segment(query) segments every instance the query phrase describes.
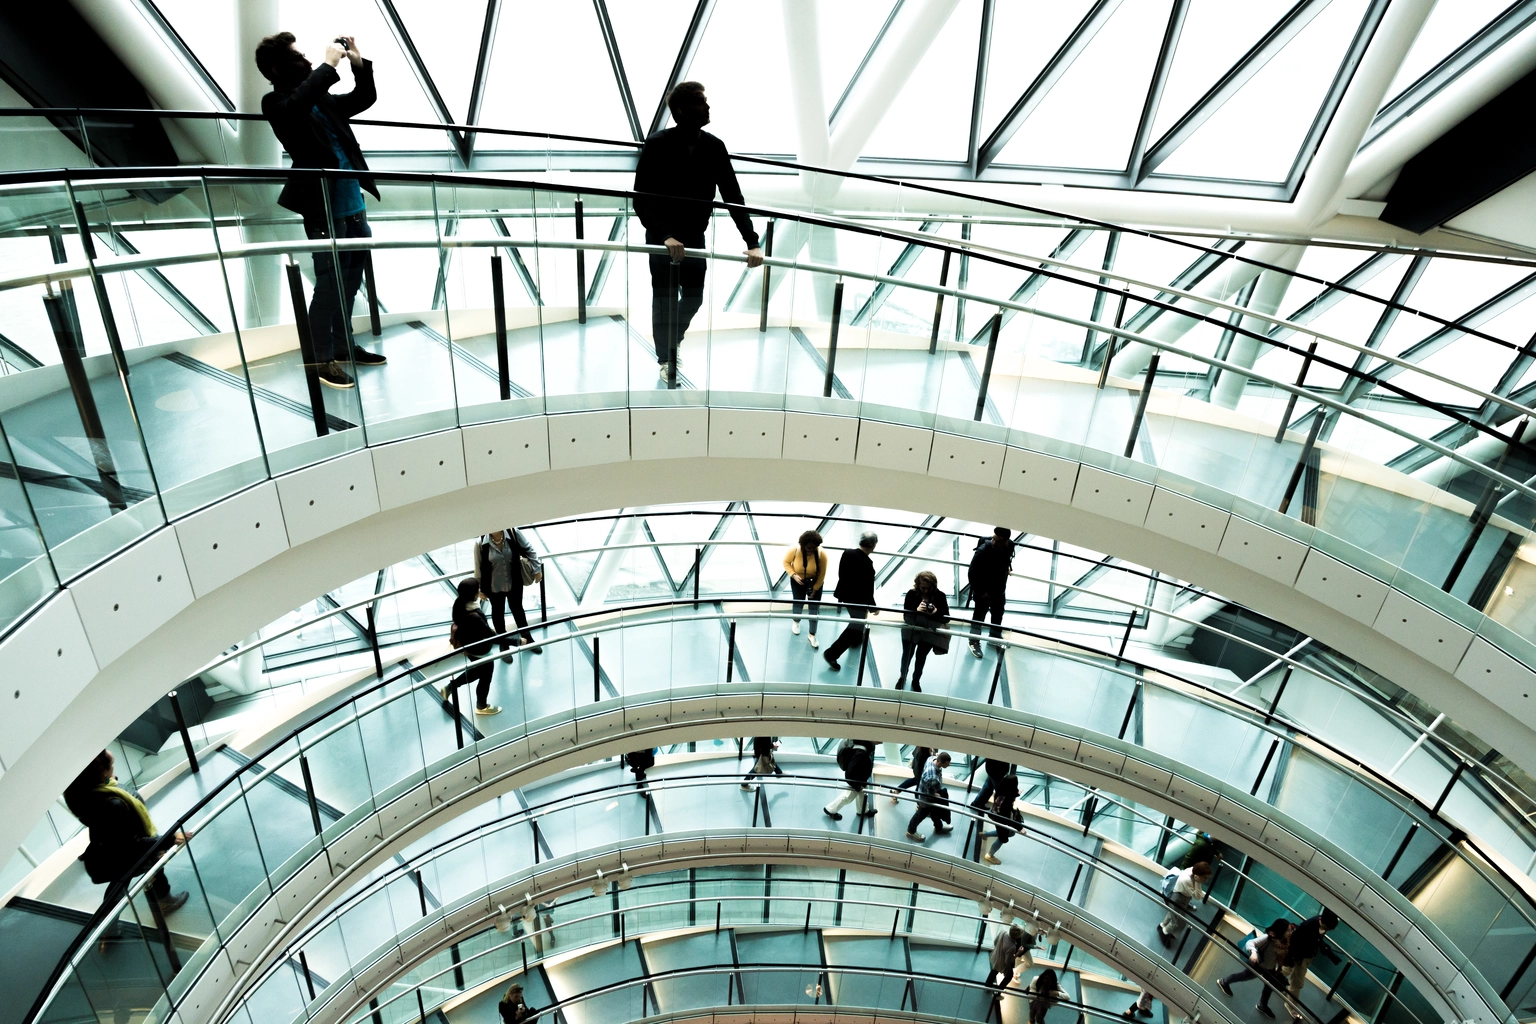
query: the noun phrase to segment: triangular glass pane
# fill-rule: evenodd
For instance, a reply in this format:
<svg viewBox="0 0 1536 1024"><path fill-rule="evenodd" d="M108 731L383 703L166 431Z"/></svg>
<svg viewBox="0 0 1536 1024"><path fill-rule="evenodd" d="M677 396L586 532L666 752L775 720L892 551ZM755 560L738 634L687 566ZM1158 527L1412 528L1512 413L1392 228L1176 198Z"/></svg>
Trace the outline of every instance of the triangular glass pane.
<svg viewBox="0 0 1536 1024"><path fill-rule="evenodd" d="M894 3L889 0L839 0L832 4L818 4L817 9L820 38L820 54L825 107L829 117L874 40L891 13Z"/></svg>
<svg viewBox="0 0 1536 1024"><path fill-rule="evenodd" d="M363 116L372 119L433 123L438 119L419 84L418 79L375 4L366 0L280 0L278 23L297 37L296 46L313 61L322 61L327 44L341 33L355 36L360 53L372 62L378 100ZM449 146L446 134L439 131L359 126L354 129L362 150L379 149L443 150ZM341 82L331 91L338 95L352 89L351 65L343 59L340 66Z"/></svg>
<svg viewBox="0 0 1536 1024"><path fill-rule="evenodd" d="M970 111L974 97L974 79L978 53L981 4L966 4L954 11L882 119L861 155L936 160L964 161L968 156Z"/></svg>
<svg viewBox="0 0 1536 1024"><path fill-rule="evenodd" d="M673 542L657 549L665 563L673 581L680 584L692 566L695 546L709 538L719 525L719 514L712 512L684 515L659 514L671 509L659 509L646 516L646 525L657 542ZM642 532L636 539L637 543L645 539ZM710 505L702 505L698 508L707 509ZM725 505L716 506L723 512Z"/></svg>
<svg viewBox="0 0 1536 1024"><path fill-rule="evenodd" d="M593 5L584 3L552 3L521 0L503 5L489 72L481 123L493 127L588 136L609 139L630 139L631 134ZM494 148L545 147L543 142L505 137L490 145ZM553 143L554 148L572 148L569 143Z"/></svg>
<svg viewBox="0 0 1536 1024"><path fill-rule="evenodd" d="M397 4L396 9L436 88L455 121L465 123L467 116L486 10L486 0L432 0L431 4L406 2Z"/></svg>
<svg viewBox="0 0 1536 1024"><path fill-rule="evenodd" d="M1153 124L1151 139L1155 140L1175 122L1294 5L1293 0L1257 0L1236 4L1220 0L1193 0L1182 27L1174 57Z"/></svg>
<svg viewBox="0 0 1536 1024"><path fill-rule="evenodd" d="M1165 25L1171 3L1162 0L1121 5L1022 126L998 157L997 163L1033 166L1079 167L1118 170L1126 165L1139 119L1143 100L1156 60L1157 48L1146 41L1159 35Z"/></svg>
<svg viewBox="0 0 1536 1024"><path fill-rule="evenodd" d="M607 4L610 19L621 53L626 75L643 132L647 130L664 96L670 75L696 5L678 0L616 0Z"/></svg>
<svg viewBox="0 0 1536 1024"><path fill-rule="evenodd" d="M1062 2L1042 5L1000 4L995 9L983 108L981 139L987 138L1092 7L1094 0L1062 0Z"/></svg>
<svg viewBox="0 0 1536 1024"><path fill-rule="evenodd" d="M251 54L237 53L232 41L235 37L234 0L210 3L206 0L156 0L155 6L203 66L231 99L238 103L241 68L239 62L252 59Z"/></svg>
<svg viewBox="0 0 1536 1024"><path fill-rule="evenodd" d="M717 4L687 77L702 82L708 90L713 122L709 130L721 138L732 152L792 154L798 152L798 136L794 125L781 14L778 5L762 3Z"/></svg>
<svg viewBox="0 0 1536 1024"><path fill-rule="evenodd" d="M1334 0L1300 32L1157 169L1158 173L1268 182L1284 181L1367 8L1367 0Z"/></svg>

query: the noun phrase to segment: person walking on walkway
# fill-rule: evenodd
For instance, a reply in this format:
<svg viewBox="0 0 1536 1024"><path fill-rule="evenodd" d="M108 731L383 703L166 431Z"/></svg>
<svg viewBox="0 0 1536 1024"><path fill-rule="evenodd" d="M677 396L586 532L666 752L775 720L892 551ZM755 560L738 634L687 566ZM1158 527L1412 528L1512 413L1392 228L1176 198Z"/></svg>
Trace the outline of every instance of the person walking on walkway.
<svg viewBox="0 0 1536 1024"><path fill-rule="evenodd" d="M783 559L783 567L789 579L793 598L791 632L798 636L800 632L800 615L805 601L810 601L808 640L812 648L818 647L817 628L821 596L828 566L827 554L821 549L823 538L816 530L807 530L801 534L796 545L788 550Z"/></svg>
<svg viewBox="0 0 1536 1024"><path fill-rule="evenodd" d="M475 715L488 716L499 714L502 708L488 703L494 668L494 662L486 658L490 653L495 635L480 606L481 595L479 582L471 576L458 582L456 599L452 610L450 644L473 662L462 675L448 683L440 692L445 703L451 701L451 690L470 682L474 683Z"/></svg>
<svg viewBox="0 0 1536 1024"><path fill-rule="evenodd" d="M1006 588L1015 549L1009 528L999 526L994 528L993 535L978 542L967 573L973 606L972 625L972 638L969 644L971 655L982 658L982 652L979 637L983 620L989 615L991 620L990 635L995 643L1001 636L1001 625L1006 602Z"/></svg>
<svg viewBox="0 0 1536 1024"><path fill-rule="evenodd" d="M985 982L997 990L1005 989L1011 982L1015 973L1017 960L1022 956L1027 957L1034 938L1019 923L1013 922L998 934L989 958L989 971Z"/></svg>
<svg viewBox="0 0 1536 1024"><path fill-rule="evenodd" d="M504 663L512 660L510 649L514 646L529 646L530 653L541 654L543 648L534 642L523 603L525 586L539 581L543 575L542 563L528 539L516 528L494 531L482 537L475 547L475 575L481 590L490 603L492 620L496 633L501 636L499 643ZM509 605L521 634L515 638L506 635L505 608Z"/></svg>
<svg viewBox="0 0 1536 1024"><path fill-rule="evenodd" d="M749 791L753 788L751 784L755 777L767 775L782 775L783 771L777 764L773 753L779 745L775 737L753 737L752 742L754 761L752 769L748 772L741 784L741 788Z"/></svg>
<svg viewBox="0 0 1536 1024"><path fill-rule="evenodd" d="M1185 915L1191 912L1193 903L1205 897L1205 887L1213 873L1209 863L1202 861L1181 870L1170 871L1163 877L1163 896L1170 904L1170 908L1157 927L1157 935L1163 947L1172 949L1188 927Z"/></svg>
<svg viewBox="0 0 1536 1024"><path fill-rule="evenodd" d="M1295 926L1288 919L1278 918L1260 935L1248 940L1244 945L1248 963L1238 971L1217 980L1217 986L1229 997L1233 996L1231 985L1257 978L1264 982L1256 1008L1264 1016L1273 1018L1275 1014L1268 1006L1273 990L1284 987L1285 981L1279 970L1287 956L1290 937Z"/></svg>
<svg viewBox="0 0 1536 1024"><path fill-rule="evenodd" d="M971 807L979 809L984 808L989 802L996 789L1003 779L1012 777L1014 773L1014 766L1007 762L992 758L986 758L983 767L983 783L980 791L975 799L971 801Z"/></svg>
<svg viewBox="0 0 1536 1024"><path fill-rule="evenodd" d="M846 789L828 805L823 808L825 814L834 820L842 820L841 809L858 798L858 817L871 817L876 814L865 790L873 774L873 761L876 745L874 741L845 739L840 745L837 754L837 765L843 770Z"/></svg>
<svg viewBox="0 0 1536 1024"><path fill-rule="evenodd" d="M838 582L833 594L847 611L850 621L839 636L822 655L832 671L840 671L839 656L864 640L866 615L879 615L878 609L874 608L875 570L870 556L878 542L878 535L872 531L865 531L860 538L858 548L846 549L840 557Z"/></svg>
<svg viewBox="0 0 1536 1024"><path fill-rule="evenodd" d="M982 856L986 863L1000 865L999 850L1022 828L1022 813L1016 805L1019 789L1017 777L1009 775L1000 780L992 794L991 804L987 816L996 825L994 833L983 833L983 837L991 836L993 840L990 850Z"/></svg>
<svg viewBox="0 0 1536 1024"><path fill-rule="evenodd" d="M498 1004L498 1011L503 1024L522 1024L535 1016L534 1012L525 1002L522 984L514 983L508 989Z"/></svg>
<svg viewBox="0 0 1536 1024"><path fill-rule="evenodd" d="M1301 1004L1301 994L1311 962L1321 953L1337 964L1339 959L1324 941L1324 936L1338 926L1338 916L1332 911L1325 908L1319 914L1302 921L1291 934L1286 957L1283 965L1288 972L1288 1008L1293 1021L1301 1021L1305 1018L1297 1011Z"/></svg>
<svg viewBox="0 0 1536 1024"><path fill-rule="evenodd" d="M902 646L902 660L896 688L901 690L907 684L908 668L912 667L911 688L913 692L921 692L920 680L929 653L947 654L950 636L935 631L945 627L949 620L949 608L946 596L939 588L937 578L932 572L922 571L915 576L913 588L907 592L904 602L904 625L901 632Z"/></svg>
<svg viewBox="0 0 1536 1024"><path fill-rule="evenodd" d="M262 112L296 168L330 168L366 172L368 168L348 121L369 108L377 100L372 63L360 55L355 38L343 35L327 46L324 62L315 67L295 46L293 33L281 32L263 39L254 51L257 68L275 87L261 101ZM315 282L308 312L316 370L321 382L333 388L353 389L355 382L342 363L364 366L384 364L387 358L352 344L351 313L369 256L366 251L331 251L329 246L313 254ZM381 198L373 178L362 172L357 177L329 178L329 215L321 178L291 175L277 199L277 204L301 216L308 239L342 239L371 237L362 192ZM350 62L355 88L343 95L328 91L341 80L336 67L344 57Z"/></svg>
<svg viewBox="0 0 1536 1024"><path fill-rule="evenodd" d="M1025 990L1025 994L1030 995L1029 1012L1029 1024L1044 1024L1047 1012L1052 1004L1064 1000L1065 995L1060 988L1056 972L1052 969L1047 968L1038 975Z"/></svg>
<svg viewBox="0 0 1536 1024"><path fill-rule="evenodd" d="M625 755L624 761L629 770L633 773L636 783L642 783L646 780L647 772L656 764L655 747L631 752Z"/></svg>
<svg viewBox="0 0 1536 1024"><path fill-rule="evenodd" d="M939 751L925 766L918 788L918 807L907 825L906 838L922 843L924 837L916 831L923 818L927 818L934 823L934 835L943 835L951 832L949 804L949 794L943 783L943 769L950 765L952 759L946 751Z"/></svg>
<svg viewBox="0 0 1536 1024"><path fill-rule="evenodd" d="M80 858L92 883L107 884L103 907L116 902L128 885L141 859L154 848L160 837L148 809L139 796L119 783L114 774L114 758L110 752L102 750L65 790L64 799L67 807L88 830L89 843ZM145 889L163 916L182 908L189 899L188 891L172 893L170 885L163 873L157 871ZM174 839L178 845L186 844L189 837L179 830Z"/></svg>
<svg viewBox="0 0 1536 1024"><path fill-rule="evenodd" d="M676 360L682 339L703 300L707 261L701 257L685 257L686 248L703 249L712 217L712 205L717 189L723 202L737 206L729 212L746 245L747 269L760 267L764 257L750 216L738 206L745 202L724 142L702 129L710 122L710 109L703 84L687 80L674 86L666 100L675 125L652 134L643 145L636 165L634 210L645 229L646 245L666 247L667 252L648 257L653 292L652 323L661 382L674 387Z"/></svg>
<svg viewBox="0 0 1536 1024"><path fill-rule="evenodd" d="M923 746L916 746L913 751L910 764L911 776L898 785L897 790L913 788L919 784L926 765L932 753L931 748ZM890 798L890 803L895 804L898 800L898 793L893 793Z"/></svg>

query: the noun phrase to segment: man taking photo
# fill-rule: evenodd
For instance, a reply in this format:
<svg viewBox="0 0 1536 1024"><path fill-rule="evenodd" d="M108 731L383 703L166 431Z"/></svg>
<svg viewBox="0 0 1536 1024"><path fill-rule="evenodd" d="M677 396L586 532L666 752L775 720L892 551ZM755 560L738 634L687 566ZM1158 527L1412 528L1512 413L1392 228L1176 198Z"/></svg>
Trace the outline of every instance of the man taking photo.
<svg viewBox="0 0 1536 1024"><path fill-rule="evenodd" d="M262 111L295 167L368 170L348 121L376 102L372 63L361 57L354 37L341 36L326 47L325 61L316 67L295 46L293 33L283 32L264 38L255 51L256 66L275 88L262 98ZM355 381L342 364L349 361L355 366L383 365L385 357L351 345L351 313L368 254L360 251L314 252L315 283L309 314L317 373L322 383L334 388L353 388ZM362 192L380 196L372 177L363 176L322 180L303 176L291 176L277 200L280 206L302 215L308 239L371 237ZM344 57L351 63L355 87L349 93L333 95L329 90L341 80L336 67ZM323 187L329 184L329 217Z"/></svg>

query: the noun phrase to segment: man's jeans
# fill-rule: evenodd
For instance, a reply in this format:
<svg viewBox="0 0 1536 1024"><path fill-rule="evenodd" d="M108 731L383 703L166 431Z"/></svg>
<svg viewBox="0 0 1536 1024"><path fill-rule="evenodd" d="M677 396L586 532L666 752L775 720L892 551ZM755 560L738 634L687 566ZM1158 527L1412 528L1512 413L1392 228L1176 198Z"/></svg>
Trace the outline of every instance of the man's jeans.
<svg viewBox="0 0 1536 1024"><path fill-rule="evenodd" d="M363 278L367 256L366 252L338 250L335 254L328 250L314 252L315 286L309 309L309 316L316 363L323 365L335 359L346 361L351 358L350 329L353 304ZM337 239L372 237L365 212L337 220L335 235ZM321 239L329 236L323 217L305 218L305 229L308 239ZM341 289L337 285L337 263L340 267Z"/></svg>
<svg viewBox="0 0 1536 1024"><path fill-rule="evenodd" d="M703 302L707 260L700 257L687 257L679 264L673 264L666 254L653 254L648 258L653 291L652 325L658 362L668 362ZM703 236L679 239L689 248L702 249L705 243ZM666 237L653 232L646 232L647 245L661 245Z"/></svg>

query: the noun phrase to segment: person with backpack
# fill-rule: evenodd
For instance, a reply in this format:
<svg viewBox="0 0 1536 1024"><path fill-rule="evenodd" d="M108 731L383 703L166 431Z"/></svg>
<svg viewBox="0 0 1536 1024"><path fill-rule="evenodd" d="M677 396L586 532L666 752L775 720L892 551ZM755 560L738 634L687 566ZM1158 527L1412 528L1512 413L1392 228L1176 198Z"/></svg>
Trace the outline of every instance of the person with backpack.
<svg viewBox="0 0 1536 1024"><path fill-rule="evenodd" d="M634 774L637 784L645 781L647 771L655 765L655 748L646 748L642 750L631 752L625 755L625 763L629 770Z"/></svg>
<svg viewBox="0 0 1536 1024"><path fill-rule="evenodd" d="M902 647L902 659L896 689L902 689L906 686L909 666L913 667L911 686L912 692L921 692L920 679L929 653L947 654L949 646L949 635L935 631L946 626L949 620L949 608L946 596L939 588L937 578L932 572L923 571L916 574L913 588L907 592L904 603L904 625L901 631Z"/></svg>
<svg viewBox="0 0 1536 1024"><path fill-rule="evenodd" d="M1305 1019L1295 1010L1300 1004L1301 992L1311 963L1320 952L1336 964L1340 959L1328 946L1323 937L1338 926L1338 916L1332 911L1324 907L1319 914L1304 920L1292 932L1283 966L1289 972L1287 989L1290 1015L1295 1022Z"/></svg>
<svg viewBox="0 0 1536 1024"><path fill-rule="evenodd" d="M1022 813L1016 805L1019 789L1017 778L1010 775L1001 779L992 795L991 807L987 815L996 826L993 833L983 833L983 837L993 836L993 843L990 850L982 856L986 863L997 865L1002 863L997 855L1000 848L1022 829Z"/></svg>
<svg viewBox="0 0 1536 1024"><path fill-rule="evenodd" d="M101 751L64 791L65 805L88 830L89 842L80 858L92 883L107 885L103 906L115 903L133 877L132 872L144 856L153 850L160 837L146 806L137 794L120 784L114 775L114 758L109 751ZM173 893L164 873L156 872L145 890L164 916L184 907L190 897L187 891ZM190 837L179 830L174 841L183 846Z"/></svg>
<svg viewBox="0 0 1536 1024"><path fill-rule="evenodd" d="M910 766L911 770L911 776L897 786L897 791L914 787L919 784L924 770L932 752L930 747L918 746L913 749ZM890 798L891 804L898 803L898 794L893 792Z"/></svg>
<svg viewBox="0 0 1536 1024"><path fill-rule="evenodd" d="M529 646L530 653L541 654L543 648L534 642L523 603L523 587L538 582L543 576L542 563L524 534L514 528L492 531L479 539L475 547L475 575L481 590L490 603L492 620L497 634L502 636L500 643L504 662L512 661L511 646ZM507 637L504 609L509 604L515 621L522 632L518 638Z"/></svg>
<svg viewBox="0 0 1536 1024"><path fill-rule="evenodd" d="M806 601L810 603L808 640L812 648L819 646L816 635L821 596L828 567L828 556L821 548L823 538L816 530L806 530L799 536L796 546L789 549L783 559L783 567L789 580L793 597L791 630L794 635L800 634L800 615Z"/></svg>
<svg viewBox="0 0 1536 1024"><path fill-rule="evenodd" d="M458 678L451 681L440 691L445 704L451 700L451 691L464 684L474 682L475 712L476 716L492 716L500 713L503 708L488 703L495 662L484 659L490 652L495 634L480 607L481 596L479 582L470 576L457 584L457 595L451 612L450 645L457 649L473 662Z"/></svg>
<svg viewBox="0 0 1536 1024"><path fill-rule="evenodd" d="M993 535L978 542L969 567L968 576L973 606L972 625L972 638L969 643L970 653L977 658L983 657L979 636L983 620L989 615L991 620L990 635L996 647L1002 647L994 642L1001 638L1001 626L1006 600L1006 588L1015 549L1009 528L999 526L994 528Z"/></svg>
<svg viewBox="0 0 1536 1024"><path fill-rule="evenodd" d="M1020 960L1025 961L1026 970L1030 963L1029 950L1035 938L1016 921L999 933L989 958L989 970L986 981L988 985L999 990L1005 989L1012 981Z"/></svg>
<svg viewBox="0 0 1536 1024"><path fill-rule="evenodd" d="M1051 1005L1066 998L1059 985L1057 974L1053 969L1047 968L1038 975L1025 990L1025 994L1030 995L1029 1012L1029 1024L1044 1024L1047 1012Z"/></svg>
<svg viewBox="0 0 1536 1024"><path fill-rule="evenodd" d="M951 833L948 790L943 785L943 769L950 765L951 757L946 751L940 751L927 762L918 786L918 806L907 826L906 838L923 843L924 837L916 831L922 820L926 817L933 822L935 836Z"/></svg>
<svg viewBox="0 0 1536 1024"><path fill-rule="evenodd" d="M783 775L782 771L777 764L773 753L779 745L775 737L753 737L752 742L754 761L752 769L748 772L741 784L741 788L748 791L752 789L752 780L756 777L766 775Z"/></svg>
<svg viewBox="0 0 1536 1024"><path fill-rule="evenodd" d="M536 1013L525 1003L523 985L514 982L507 990L497 1007L503 1024L520 1024L531 1019Z"/></svg>
<svg viewBox="0 0 1536 1024"><path fill-rule="evenodd" d="M1011 778L1014 773L1014 766L1007 762L992 758L986 758L983 767L984 775L982 788L977 796L971 803L972 808L983 809L990 800L997 787L1004 779Z"/></svg>
<svg viewBox="0 0 1536 1024"><path fill-rule="evenodd" d="M841 809L858 798L858 817L873 817L876 812L872 807L865 791L873 772L873 760L876 747L875 741L844 739L840 745L837 754L837 764L843 771L847 789L822 810L826 815L834 820L842 820Z"/></svg>
<svg viewBox="0 0 1536 1024"><path fill-rule="evenodd" d="M1161 887L1163 898L1170 903L1170 908L1156 928L1158 937L1164 948L1172 948L1188 927L1185 915L1190 913L1194 901L1205 899L1205 888L1213 874L1209 862L1200 861L1187 868L1170 870L1163 876Z"/></svg>
<svg viewBox="0 0 1536 1024"><path fill-rule="evenodd" d="M1295 926L1286 918L1277 918L1265 931L1243 943L1248 963L1238 971L1218 979L1217 986L1229 997L1233 996L1231 985L1256 978L1265 982L1256 1007L1261 1014L1272 1019L1275 1015L1268 1005L1273 991L1284 986L1285 980L1279 971L1287 956L1290 937Z"/></svg>
<svg viewBox="0 0 1536 1024"><path fill-rule="evenodd" d="M866 530L860 537L858 548L846 549L840 558L838 583L833 594L846 609L850 622L822 657L833 671L840 671L838 660L842 653L860 644L864 640L866 616L880 614L875 605L875 570L870 555L878 543L878 534Z"/></svg>

